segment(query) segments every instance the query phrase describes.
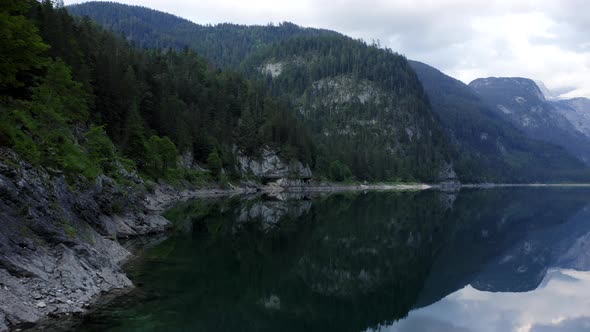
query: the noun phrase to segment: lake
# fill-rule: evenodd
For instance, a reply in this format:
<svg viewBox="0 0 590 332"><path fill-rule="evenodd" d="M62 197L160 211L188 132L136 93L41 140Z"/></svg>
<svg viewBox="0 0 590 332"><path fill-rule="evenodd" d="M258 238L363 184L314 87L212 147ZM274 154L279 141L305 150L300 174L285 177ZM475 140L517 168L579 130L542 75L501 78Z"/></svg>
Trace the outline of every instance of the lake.
<svg viewBox="0 0 590 332"><path fill-rule="evenodd" d="M503 188L498 189L471 189L452 194L430 190L415 192L355 192L327 195L294 195L282 197L247 197L223 199L202 199L181 203L164 214L176 223L172 236L147 246L126 268L137 289L102 305L75 324L75 331L519 331L582 331L590 329L590 188Z"/></svg>

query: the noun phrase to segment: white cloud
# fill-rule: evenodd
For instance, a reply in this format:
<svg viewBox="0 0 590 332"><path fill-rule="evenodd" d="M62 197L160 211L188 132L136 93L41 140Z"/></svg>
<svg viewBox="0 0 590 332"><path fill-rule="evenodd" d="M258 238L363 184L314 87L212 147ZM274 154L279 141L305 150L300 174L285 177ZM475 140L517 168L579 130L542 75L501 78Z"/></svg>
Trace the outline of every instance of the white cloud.
<svg viewBox="0 0 590 332"><path fill-rule="evenodd" d="M285 1L261 0L242 1L238 0L194 1L172 0L121 0L126 3L145 6L172 13L201 24L229 22L245 24L265 24L271 22L290 21L301 25L332 29L357 38L362 38L368 41L379 39L381 44L409 57L430 64L467 83L474 78L490 76L521 76L543 81L551 89L575 88L569 96L590 96L590 18L585 0L548 0L526 1L500 0L370 0L362 1L340 0L303 0ZM69 0L66 4L79 1Z"/></svg>

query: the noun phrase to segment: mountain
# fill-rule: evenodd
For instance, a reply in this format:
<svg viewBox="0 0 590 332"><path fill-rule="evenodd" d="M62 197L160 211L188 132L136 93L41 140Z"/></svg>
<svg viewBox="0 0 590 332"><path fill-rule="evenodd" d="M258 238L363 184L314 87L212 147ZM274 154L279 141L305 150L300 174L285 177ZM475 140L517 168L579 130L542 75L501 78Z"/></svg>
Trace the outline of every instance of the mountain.
<svg viewBox="0 0 590 332"><path fill-rule="evenodd" d="M302 28L290 23L262 26L247 26L231 24L199 25L178 17L146 8L107 2L90 2L67 7L69 12L92 19L143 47L170 47L178 49L189 47L219 66L238 70L253 80L263 80L274 96L286 101L311 131L318 146L316 165L323 169L330 168L326 159L333 159L337 164L332 166L346 174L346 167L359 179L390 179L414 177L418 174L435 173L431 168L432 162L425 163L411 156L420 148L422 161L435 156L436 164L453 163L464 181L555 181L580 179L585 172L582 165L561 148L551 144L558 139L548 140L529 135L498 112L470 88L450 78L443 78L435 71L421 70L416 63L407 71L407 63L382 54L393 53L386 50L364 53L372 57L379 56L385 63L350 56L367 46L335 32L318 29ZM375 73L395 63L399 66L390 82L376 77ZM421 88L413 85L413 70L417 70L430 102L420 96ZM411 142L417 134L433 130L432 142ZM409 94L408 98L428 105L409 108L403 94ZM410 175L406 170L417 164L423 169ZM439 144L437 148L423 148L424 144ZM305 44L318 43L314 50ZM359 77L359 73L368 73L368 77ZM446 90L438 92L441 83ZM384 103L392 103L387 111ZM346 44L348 49L339 47L341 43ZM445 130L439 135L441 124ZM575 151L584 151L583 146ZM409 125L417 119L417 124ZM334 42L335 46L325 45Z"/></svg>
<svg viewBox="0 0 590 332"><path fill-rule="evenodd" d="M344 162L359 179L391 179L413 177L435 180L441 167L450 161L450 151L444 134L432 113L427 98L417 77L405 58L389 50L384 50L344 36L303 36L289 39L272 45L243 62L242 66L249 76L265 80L273 95L287 99L295 110L303 117L318 143L319 155Z"/></svg>
<svg viewBox="0 0 590 332"><path fill-rule="evenodd" d="M241 62L251 54L269 44L296 36L341 35L336 32L322 29L304 28L291 23L285 22L278 25L250 26L227 23L214 25L200 25L176 16L144 7L126 5L113 2L93 1L80 4L68 6L67 10L74 15L88 17L99 24L116 33L121 34L138 46L144 48L158 48L165 49L170 48L180 50L188 46L215 64L221 67L237 68Z"/></svg>
<svg viewBox="0 0 590 332"><path fill-rule="evenodd" d="M551 102L558 112L563 116L580 132L589 137L590 137L590 99L584 98L572 98L574 99L556 100Z"/></svg>
<svg viewBox="0 0 590 332"><path fill-rule="evenodd" d="M433 110L437 115L460 154L456 168L466 181L521 182L572 180L585 173L585 166L561 147L529 138L509 121L492 110L473 89L460 81L444 74L435 68L416 61L409 61L418 75L429 97Z"/></svg>
<svg viewBox="0 0 590 332"><path fill-rule="evenodd" d="M290 108L312 133L318 156L313 162L317 174L338 178L352 175L361 180L408 180L437 181L440 171L452 163L446 138L430 109L427 98L414 72L402 56L327 30L303 28L290 23L284 23L278 26L244 26L229 24L202 26L171 15L141 7L101 2L91 2L68 7L68 11L77 15L85 15L142 46L151 47L161 46L190 47L221 67L238 69L251 79L263 82L272 95L287 102L286 108Z"/></svg>
<svg viewBox="0 0 590 332"><path fill-rule="evenodd" d="M590 163L590 138L576 128L572 122L558 110L554 103L548 101L534 81L526 78L496 78L492 77L476 79L469 84L481 97L495 113L508 120L518 128L532 138L559 145L566 149L578 158L586 163Z"/></svg>

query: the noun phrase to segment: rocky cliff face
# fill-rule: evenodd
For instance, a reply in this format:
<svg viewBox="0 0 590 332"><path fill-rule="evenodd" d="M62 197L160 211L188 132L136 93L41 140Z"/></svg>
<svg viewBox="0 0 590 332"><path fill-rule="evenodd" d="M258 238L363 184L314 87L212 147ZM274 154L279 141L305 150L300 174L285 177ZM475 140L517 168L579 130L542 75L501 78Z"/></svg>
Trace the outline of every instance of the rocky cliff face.
<svg viewBox="0 0 590 332"><path fill-rule="evenodd" d="M288 178L297 178L308 179L312 177L312 173L310 167L298 161L292 161L288 162L281 158L278 150L267 147L265 147L258 158L245 155L237 151L237 157L239 170L245 175L249 174L265 180Z"/></svg>
<svg viewBox="0 0 590 332"><path fill-rule="evenodd" d="M51 174L42 169L37 169L20 160L10 150L0 150L0 232L0 332L21 324L31 324L47 316L81 311L97 294L114 289L130 287L132 283L121 270L119 265L131 254L117 242L117 238L164 231L171 224L166 219L144 208L142 191L123 187L108 177L100 176L94 184L80 180L76 188L68 184L62 175ZM132 175L126 174L131 182L141 185L141 180Z"/></svg>

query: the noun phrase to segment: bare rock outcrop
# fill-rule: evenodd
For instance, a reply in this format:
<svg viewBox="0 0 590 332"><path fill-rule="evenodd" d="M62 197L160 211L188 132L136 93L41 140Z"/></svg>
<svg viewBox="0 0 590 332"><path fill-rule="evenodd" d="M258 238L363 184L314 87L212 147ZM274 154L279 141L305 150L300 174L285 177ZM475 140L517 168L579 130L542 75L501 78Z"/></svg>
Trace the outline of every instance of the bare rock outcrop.
<svg viewBox="0 0 590 332"><path fill-rule="evenodd" d="M145 208L143 191L138 188L128 188L105 176L100 176L92 183L80 178L74 185L66 181L63 175L50 173L43 169L34 167L21 160L10 150L0 150L0 242L0 332L21 325L33 324L47 316L80 312L99 294L114 289L131 287L132 283L121 269L120 264L130 256L129 252L117 242L118 238L163 231L171 225L169 221ZM138 177L129 183L142 183Z"/></svg>

